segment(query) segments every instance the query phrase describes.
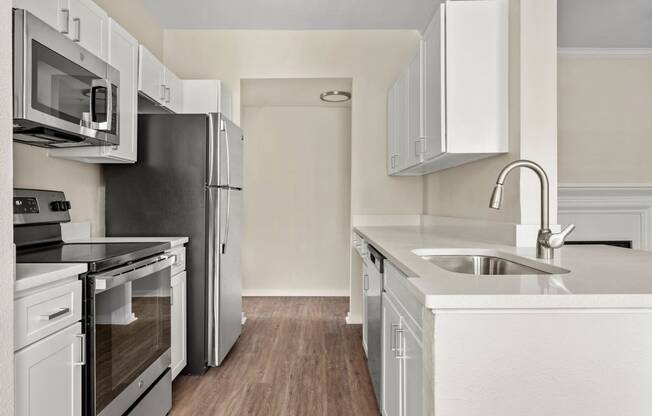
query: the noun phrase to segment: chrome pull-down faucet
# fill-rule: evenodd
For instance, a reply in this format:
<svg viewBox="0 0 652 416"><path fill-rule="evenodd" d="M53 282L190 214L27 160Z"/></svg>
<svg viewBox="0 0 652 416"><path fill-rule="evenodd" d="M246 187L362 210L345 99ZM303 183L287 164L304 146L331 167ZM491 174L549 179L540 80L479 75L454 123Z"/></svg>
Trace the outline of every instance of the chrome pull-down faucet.
<svg viewBox="0 0 652 416"><path fill-rule="evenodd" d="M560 233L551 233L549 222L549 181L547 175L541 166L534 162L527 160L518 160L509 164L500 172L491 196L489 208L500 209L503 199L503 186L507 176L514 168L528 168L535 172L540 180L541 190L541 213L540 228L538 234L536 248L537 258L546 259L552 259L554 256L554 249L562 247L567 236L574 230L575 226L572 224L568 226Z"/></svg>

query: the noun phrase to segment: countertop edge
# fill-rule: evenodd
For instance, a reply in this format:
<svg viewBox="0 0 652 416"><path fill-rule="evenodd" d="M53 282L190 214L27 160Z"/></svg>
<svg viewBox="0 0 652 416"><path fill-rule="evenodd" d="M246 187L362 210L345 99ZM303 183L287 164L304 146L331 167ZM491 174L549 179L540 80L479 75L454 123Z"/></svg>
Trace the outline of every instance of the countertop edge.
<svg viewBox="0 0 652 416"><path fill-rule="evenodd" d="M424 307L435 313L475 310L473 311L491 310L514 311L553 310L579 311L591 309L592 311L601 310L617 311L619 309L631 311L636 310L652 310L652 293L648 294L617 293L611 294L558 294L552 295L538 294L436 294L424 292L419 286L421 276L401 261L385 246L355 225L352 230L378 250L406 276L407 287L417 298Z"/></svg>
<svg viewBox="0 0 652 416"><path fill-rule="evenodd" d="M39 287L82 274L87 272L88 268L86 263L68 263L64 264L58 263L21 263L17 265L16 278L14 284L14 292L15 294ZM19 276L19 268L27 269L32 266L43 267L51 266L54 270L31 274L27 273L25 276Z"/></svg>

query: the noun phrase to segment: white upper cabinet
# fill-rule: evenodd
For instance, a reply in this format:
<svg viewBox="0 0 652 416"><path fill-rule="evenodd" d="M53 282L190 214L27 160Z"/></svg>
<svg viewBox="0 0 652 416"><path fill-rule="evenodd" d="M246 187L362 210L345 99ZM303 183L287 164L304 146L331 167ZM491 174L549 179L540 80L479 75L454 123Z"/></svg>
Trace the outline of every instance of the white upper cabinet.
<svg viewBox="0 0 652 416"><path fill-rule="evenodd" d="M445 92L444 43L440 40L445 39L444 8L441 7L424 33L422 44L423 62L424 71L423 76L423 99L424 159L429 160L442 154L446 151L445 132Z"/></svg>
<svg viewBox="0 0 652 416"><path fill-rule="evenodd" d="M183 80L183 113L223 113L227 118L232 119L232 98L229 90L223 81L217 80Z"/></svg>
<svg viewBox="0 0 652 416"><path fill-rule="evenodd" d="M27 10L38 18L42 20L49 25L62 33L67 33L69 26L69 15L68 0L51 0L47 1L41 0L13 0L13 7Z"/></svg>
<svg viewBox="0 0 652 416"><path fill-rule="evenodd" d="M398 154L399 150L398 148L397 125L397 104L396 100L397 90L397 84L395 83L391 88L388 94L387 103L387 165L388 173L391 175L398 171L397 166Z"/></svg>
<svg viewBox="0 0 652 416"><path fill-rule="evenodd" d="M13 7L27 10L92 53L106 61L108 53L108 16L104 10L91 0L13 0Z"/></svg>
<svg viewBox="0 0 652 416"><path fill-rule="evenodd" d="M166 67L148 50L140 44L139 53L138 91L150 99L154 103L171 111L177 113L182 112L183 108L183 86L182 82L170 69Z"/></svg>
<svg viewBox="0 0 652 416"><path fill-rule="evenodd" d="M417 165L421 160L421 139L423 135L422 122L423 117L422 112L422 67L421 46L417 53L410 62L408 68L408 129L406 163L405 167L408 168Z"/></svg>
<svg viewBox="0 0 652 416"><path fill-rule="evenodd" d="M167 92L165 82L165 67L153 54L142 45L139 46L139 52L138 91L160 105L164 105L167 97Z"/></svg>
<svg viewBox="0 0 652 416"><path fill-rule="evenodd" d="M120 72L119 109L119 134L120 144L116 146L88 147L64 149L53 149L49 151L50 156L70 159L90 163L132 163L137 161L137 88L138 66L138 41L124 29L114 19L109 19L109 35L108 62Z"/></svg>
<svg viewBox="0 0 652 416"><path fill-rule="evenodd" d="M105 60L108 60L108 16L104 10L91 0L68 0L68 26L67 35L73 40L89 51Z"/></svg>
<svg viewBox="0 0 652 416"><path fill-rule="evenodd" d="M499 0L481 1L455 1L443 3L424 33L418 56L412 59L397 81L398 85L407 77L407 86L399 87L399 97L403 88L407 88L406 115L397 109L394 113L394 123L408 122L407 133L398 135L399 159L403 159L396 170L388 169L389 175L421 175L448 168L508 151L508 16L506 2Z"/></svg>
<svg viewBox="0 0 652 416"><path fill-rule="evenodd" d="M171 71L166 66L164 81L166 90L164 106L173 112L180 113L183 111L183 85L181 80Z"/></svg>

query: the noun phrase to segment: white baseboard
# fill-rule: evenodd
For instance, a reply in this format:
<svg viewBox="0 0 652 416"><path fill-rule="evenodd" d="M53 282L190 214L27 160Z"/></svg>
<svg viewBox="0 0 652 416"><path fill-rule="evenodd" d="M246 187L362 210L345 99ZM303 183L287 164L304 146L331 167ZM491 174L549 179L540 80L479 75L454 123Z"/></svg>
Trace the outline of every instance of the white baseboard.
<svg viewBox="0 0 652 416"><path fill-rule="evenodd" d="M348 290L303 290L281 289L243 289L242 294L243 297L349 297L349 293Z"/></svg>
<svg viewBox="0 0 652 416"><path fill-rule="evenodd" d="M353 316L350 312L347 312L347 314L345 318L346 323L350 325L353 324L362 324L362 317L361 315L357 315Z"/></svg>

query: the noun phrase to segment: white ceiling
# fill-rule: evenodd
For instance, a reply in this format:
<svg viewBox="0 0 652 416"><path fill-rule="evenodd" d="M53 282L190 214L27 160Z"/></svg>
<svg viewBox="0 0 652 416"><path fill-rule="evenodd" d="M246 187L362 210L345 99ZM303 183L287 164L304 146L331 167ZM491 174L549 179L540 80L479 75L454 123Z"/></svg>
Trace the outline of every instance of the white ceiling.
<svg viewBox="0 0 652 416"><path fill-rule="evenodd" d="M333 107L350 107L351 101L340 103L327 103L320 100L319 96L322 92L336 90L351 92L351 78L294 78L292 79L242 79L241 84L241 105L246 106L310 106Z"/></svg>
<svg viewBox="0 0 652 416"><path fill-rule="evenodd" d="M248 29L271 30L321 30L372 29L424 29L440 0L186 0L182 2L178 0L144 0L147 7L158 19L165 28L174 29Z"/></svg>
<svg viewBox="0 0 652 416"><path fill-rule="evenodd" d="M652 0L558 0L558 43L559 47L582 48L652 48Z"/></svg>

